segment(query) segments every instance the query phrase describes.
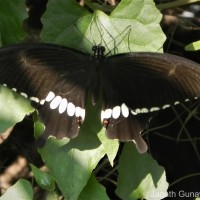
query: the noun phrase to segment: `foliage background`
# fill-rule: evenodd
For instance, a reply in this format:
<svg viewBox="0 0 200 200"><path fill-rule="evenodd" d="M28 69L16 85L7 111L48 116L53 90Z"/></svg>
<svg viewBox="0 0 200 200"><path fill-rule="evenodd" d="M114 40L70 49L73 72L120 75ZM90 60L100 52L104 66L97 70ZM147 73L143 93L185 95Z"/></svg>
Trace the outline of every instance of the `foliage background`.
<svg viewBox="0 0 200 200"><path fill-rule="evenodd" d="M122 199L135 199L145 197L151 199L144 193L149 190L144 189L145 183L141 187L138 183L142 180L147 184L151 183L144 177L139 177L137 186L131 186L132 180L137 177L139 172L143 175L151 173L154 180L156 175L149 171L149 167L158 172L159 167L149 154L142 156L136 152L128 143L122 152L121 161L119 159L122 149L121 145L113 167L111 167L106 157L100 161L99 165L96 165L100 159L106 153L102 145L89 153L80 151L76 149L75 155L83 162L87 163L92 161L91 158L97 155L100 157L92 165L87 167L87 173L83 172L83 168L74 169L75 161L70 165L65 159L73 159L65 154L66 150L56 154L56 151L60 151L59 147L69 142L65 140L58 142L52 138L49 142L47 147L41 153L51 172L49 177L48 174L40 174L34 166L30 166L38 183L32 181L32 184L23 180L14 188L15 194L28 195L18 191L22 186L28 189L29 200L33 197L32 186L37 191L34 195L34 199L48 198L57 199L60 192L66 197L70 199L99 199L119 199L119 195ZM170 184L169 191L199 191L199 157L199 131L198 104L192 102L185 107L181 106L163 111L153 120L149 129L144 135L149 145L151 155L161 164L165 167L167 174L167 179ZM38 34L43 26L42 39L51 42L62 43L64 41L76 41L68 45L77 45L78 42L72 38L66 39L64 34L74 36L70 26L57 38L55 37L56 33L55 25L59 28L59 18L52 14L50 9L57 11L59 15L62 14L56 6L70 9L62 13L75 12L79 20L79 14L83 12L82 16L87 18L83 20L91 19L86 15L91 15L89 11L84 11L80 8L74 9L64 6L60 6L63 1L57 2L51 6L49 5L54 1L49 1L46 13L40 22L40 15L39 9L43 13L45 6L45 1L39 1L32 7L33 2L29 1L27 3L31 9L28 16L25 11L25 7L23 1L14 1L10 4L6 1L0 0L1 5L5 5L1 16L7 16L6 21L1 20L0 26L1 42L3 45L10 44L23 40L25 36L27 40L38 39ZM30 118L26 118L23 122L15 126L14 132L0 145L1 153L0 159L2 168L1 175L1 187L3 192L2 180L5 179L6 171L11 166L16 163L15 170L19 163L24 161L24 165L22 165L21 174L11 177L10 184L15 183L18 178L23 177L33 181L33 176L29 174L29 168L27 163L33 163L38 167L42 167L43 163L35 148L33 136L29 133L33 132L33 123ZM184 45L199 39L199 30L188 32L188 27L194 26L195 19L189 25L181 18L177 17L177 13L182 12L189 7L162 11L165 14L162 23L163 29L168 37L164 47L168 51L172 51L195 60L199 63L199 52L193 53L184 51ZM87 53L91 48L91 43L95 41L91 36L91 28L88 35L86 30L83 35L92 41L88 45ZM139 38L133 38L133 42L143 43L145 38L150 39L150 35L146 36L146 32L144 31L145 35ZM76 145L85 144L87 139L90 139L94 145L94 140L98 143L96 139L92 140L90 134L88 138L81 138ZM78 181L75 177L81 174L85 177L81 187L77 186ZM66 177L70 175L68 186L74 181L73 191L72 188L66 188ZM145 49L147 50L157 51L161 46L157 39L154 45L155 49ZM169 13L173 13L175 19L171 20L169 24L167 22ZM117 175L119 179L117 191L118 196L113 192L116 188ZM98 138L102 141L106 141L100 131ZM1 199L11 198L9 191L6 196L2 196ZM115 157L110 150L110 162ZM47 191L45 192L36 186L38 184ZM127 172L129 168L137 174ZM121 178L116 169L121 170ZM94 167L94 176L90 174ZM21 22L26 18L23 27ZM23 10L12 11L18 8ZM154 15L147 15L147 19L150 16L154 17ZM137 190L131 191L134 188L140 188ZM196 22L195 27L200 26ZM103 184L106 187L99 185L99 183ZM118 10L116 16L121 12ZM9 27L4 25L9 23ZM58 185L61 191L58 190L57 185ZM23 31L25 26L26 33ZM105 188L108 190L106 195ZM69 20L70 24L74 22ZM67 172L66 176L62 175ZM136 179L133 183L137 183ZM18 25L15 30L15 25ZM26 196L22 198L27 199ZM157 34L156 37L160 38Z"/></svg>

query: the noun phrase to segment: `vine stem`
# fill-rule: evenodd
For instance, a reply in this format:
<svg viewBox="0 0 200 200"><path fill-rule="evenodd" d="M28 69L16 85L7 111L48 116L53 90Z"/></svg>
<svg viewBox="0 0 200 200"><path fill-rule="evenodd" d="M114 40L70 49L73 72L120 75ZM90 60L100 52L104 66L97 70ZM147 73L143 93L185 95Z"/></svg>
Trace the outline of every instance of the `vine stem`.
<svg viewBox="0 0 200 200"><path fill-rule="evenodd" d="M187 175L178 179L169 185L169 187L170 187L186 179L196 176L200 176L200 172L196 173L195 173Z"/></svg>
<svg viewBox="0 0 200 200"><path fill-rule="evenodd" d="M166 3L158 4L157 7L160 11L161 10L175 7L180 6L187 4L198 2L200 1L200 0L177 0L177 1Z"/></svg>

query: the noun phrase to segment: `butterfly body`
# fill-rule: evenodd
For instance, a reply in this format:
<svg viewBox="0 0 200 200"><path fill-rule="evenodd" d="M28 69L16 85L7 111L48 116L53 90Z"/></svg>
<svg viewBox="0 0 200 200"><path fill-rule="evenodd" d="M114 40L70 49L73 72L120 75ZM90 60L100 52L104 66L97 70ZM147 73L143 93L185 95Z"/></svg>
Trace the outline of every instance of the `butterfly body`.
<svg viewBox="0 0 200 200"><path fill-rule="evenodd" d="M198 64L186 59L177 56L166 54L143 52L145 53L132 53L122 54L106 57L104 52L106 48L99 46L93 46L94 55L89 55L76 50L56 45L38 43L40 44L24 44L7 47L0 49L0 84L5 84L35 102L42 122L45 124L45 131L42 137L44 140L51 134L61 138L65 136L72 138L77 136L79 129L85 118L85 109L86 99L90 91L94 105L100 97L102 100L102 108L101 119L102 123L107 129L107 134L109 138L117 138L123 141L134 140L140 152L146 151L147 147L140 134L146 123L146 119L141 121L136 115L154 112L180 102L200 96L200 69Z"/></svg>

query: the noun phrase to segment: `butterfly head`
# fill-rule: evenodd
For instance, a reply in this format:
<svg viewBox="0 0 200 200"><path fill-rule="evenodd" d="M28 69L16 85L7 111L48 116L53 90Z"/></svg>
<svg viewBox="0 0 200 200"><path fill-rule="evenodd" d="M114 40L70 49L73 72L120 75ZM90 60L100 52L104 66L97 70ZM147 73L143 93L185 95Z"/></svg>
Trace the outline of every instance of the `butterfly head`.
<svg viewBox="0 0 200 200"><path fill-rule="evenodd" d="M102 59L100 58L104 57L105 47L100 45L96 45L92 47L93 55L96 59Z"/></svg>

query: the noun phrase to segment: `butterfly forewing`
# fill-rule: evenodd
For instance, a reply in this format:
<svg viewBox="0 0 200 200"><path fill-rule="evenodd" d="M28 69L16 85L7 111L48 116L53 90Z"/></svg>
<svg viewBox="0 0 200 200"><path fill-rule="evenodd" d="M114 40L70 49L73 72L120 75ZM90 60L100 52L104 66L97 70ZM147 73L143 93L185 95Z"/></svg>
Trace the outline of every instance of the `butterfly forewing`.
<svg viewBox="0 0 200 200"><path fill-rule="evenodd" d="M159 107L161 108L167 104L173 104L178 101L183 102L187 99L192 99L200 96L200 68L199 64L183 58L173 55L168 54L152 53L131 53L129 54L124 54L113 56L108 58L107 76L105 78L110 77L110 82L112 83L113 87L118 89L118 93L121 94L122 101L126 103L130 108L134 109L141 108L139 109L146 108L149 110L154 107Z"/></svg>
<svg viewBox="0 0 200 200"><path fill-rule="evenodd" d="M80 117L84 118L84 113L85 101L89 85L93 68L92 65L92 57L73 50L55 45L41 44L22 44L0 49L0 84L4 84L22 94L26 94L33 102L35 107L38 109L40 118L46 127L43 137L43 140L38 143L43 144L45 138L52 134L61 138L65 136L70 138L77 136L79 125L82 123ZM45 101L49 93L55 94L51 100ZM62 105L60 100L62 100Z"/></svg>

